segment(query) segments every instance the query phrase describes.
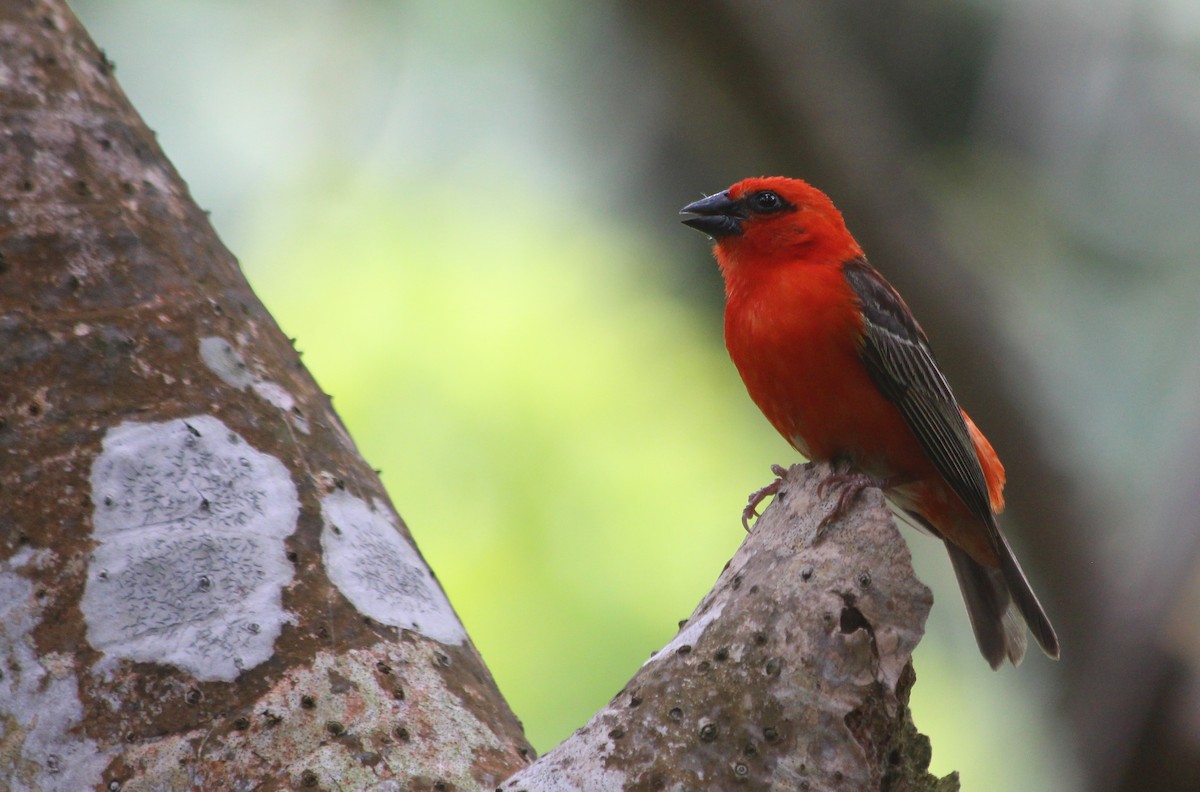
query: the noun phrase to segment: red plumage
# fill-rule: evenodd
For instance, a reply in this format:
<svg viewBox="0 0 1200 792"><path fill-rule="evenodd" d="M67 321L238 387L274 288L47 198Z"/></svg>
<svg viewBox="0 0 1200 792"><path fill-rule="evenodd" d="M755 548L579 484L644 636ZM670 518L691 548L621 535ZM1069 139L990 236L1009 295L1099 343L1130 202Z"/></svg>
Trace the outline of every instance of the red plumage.
<svg viewBox="0 0 1200 792"><path fill-rule="evenodd" d="M885 483L888 499L946 542L982 653L994 668L1006 659L1019 664L1025 649L1024 620L1047 655L1058 657L1058 641L994 517L1003 507L1004 469L990 444L956 402L932 355L927 339L899 294L869 264L828 196L804 182L781 177L746 179L725 191L684 207L691 217L683 221L711 235L726 289L725 333L727 348L752 398L772 424L800 453L812 460L838 462Z"/></svg>

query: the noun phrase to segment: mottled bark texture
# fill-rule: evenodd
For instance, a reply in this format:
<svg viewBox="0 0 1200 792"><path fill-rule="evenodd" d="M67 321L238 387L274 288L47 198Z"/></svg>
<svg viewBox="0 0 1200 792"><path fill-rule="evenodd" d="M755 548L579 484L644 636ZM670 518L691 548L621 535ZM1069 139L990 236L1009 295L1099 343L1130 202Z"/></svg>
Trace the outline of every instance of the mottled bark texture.
<svg viewBox="0 0 1200 792"><path fill-rule="evenodd" d="M916 732L906 702L915 677L910 660L932 603L931 592L914 578L909 553L877 489L865 490L859 508L819 529L820 522L840 496L836 489L820 497L817 485L830 470L812 465L790 469L783 489L676 637L641 668L621 692L580 731L502 785L503 792L555 792L603 790L915 790L957 790L957 774L938 780L927 772L931 752L928 739Z"/></svg>
<svg viewBox="0 0 1200 792"><path fill-rule="evenodd" d="M526 764L530 752L522 732L386 495L286 339L248 287L232 258L114 81L112 67L60 0L9 0L0 4L0 516L0 790L488 789Z"/></svg>

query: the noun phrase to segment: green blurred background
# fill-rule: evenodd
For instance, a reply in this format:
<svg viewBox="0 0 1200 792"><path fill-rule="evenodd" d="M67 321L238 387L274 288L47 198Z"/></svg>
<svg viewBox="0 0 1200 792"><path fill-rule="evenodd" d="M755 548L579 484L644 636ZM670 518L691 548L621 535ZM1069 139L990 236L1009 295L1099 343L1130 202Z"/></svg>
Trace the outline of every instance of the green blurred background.
<svg viewBox="0 0 1200 792"><path fill-rule="evenodd" d="M677 223L677 207L750 174L784 173L807 177L832 194L876 265L908 296L959 392L1010 468L1010 531L1065 640L1061 664L1032 654L1020 669L992 673L978 656L942 549L910 533L919 573L938 599L918 655L913 717L934 744L934 772L962 771L965 790L1196 789L1200 786L1197 590L1200 291L1200 7L1183 0L778 3L492 2L77 0L73 6L113 61L122 84L286 333L292 337L384 483L535 746L543 752L585 722L690 613L743 537L738 518L747 493L769 481L768 464L797 459L750 403L722 347L720 281L703 237Z"/></svg>

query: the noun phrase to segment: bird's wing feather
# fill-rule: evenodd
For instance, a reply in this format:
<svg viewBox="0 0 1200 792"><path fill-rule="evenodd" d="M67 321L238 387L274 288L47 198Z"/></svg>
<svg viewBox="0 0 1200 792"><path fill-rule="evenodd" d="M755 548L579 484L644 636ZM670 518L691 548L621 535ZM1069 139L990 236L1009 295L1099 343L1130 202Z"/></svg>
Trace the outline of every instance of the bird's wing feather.
<svg viewBox="0 0 1200 792"><path fill-rule="evenodd" d="M855 259L842 266L846 278L859 300L865 325L860 355L875 385L898 409L938 471L984 527L1000 566L996 575L948 544L973 621L980 617L993 622L975 629L981 649L994 667L1002 660L998 646L1015 665L1023 654L1024 637L1017 635L1007 611L1007 597L1011 596L1040 646L1052 657L1059 657L1059 645L1055 632L996 521L991 508L986 480L962 412L935 361L927 339L897 292L863 259ZM997 585L1001 579L1008 592L1002 595Z"/></svg>
<svg viewBox="0 0 1200 792"><path fill-rule="evenodd" d="M945 378L938 368L926 337L898 293L861 257L843 264L843 273L859 300L865 324L860 356L874 383L889 401L895 404L926 453L952 489L984 525L994 528L995 524L990 505L987 483L961 410ZM995 547L996 537L989 536Z"/></svg>

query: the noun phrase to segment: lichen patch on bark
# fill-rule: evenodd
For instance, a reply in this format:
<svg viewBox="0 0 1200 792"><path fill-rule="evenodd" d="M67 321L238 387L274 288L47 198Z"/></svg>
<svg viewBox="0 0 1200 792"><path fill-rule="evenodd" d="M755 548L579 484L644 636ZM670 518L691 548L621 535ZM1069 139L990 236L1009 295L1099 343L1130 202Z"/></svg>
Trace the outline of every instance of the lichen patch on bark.
<svg viewBox="0 0 1200 792"><path fill-rule="evenodd" d="M412 630L442 643L459 644L465 640L466 633L448 601L417 551L399 531L383 503L372 504L343 491L336 491L320 499L324 526L321 537L323 563L330 580L360 613L386 624Z"/></svg>
<svg viewBox="0 0 1200 792"><path fill-rule="evenodd" d="M294 577L283 542L296 529L299 507L296 489L284 464L254 448L216 417L197 415L171 421L151 423L125 422L107 432L92 468L93 534L98 543L91 556L81 605L90 645L110 656L136 661L172 664L205 681L235 679L245 670L268 660L286 619L280 592Z"/></svg>
<svg viewBox="0 0 1200 792"><path fill-rule="evenodd" d="M85 790L99 783L113 751L106 751L79 729L84 717L73 658L59 654L37 655L33 632L44 616L32 582L21 573L32 553L0 564L0 788L14 792L29 790Z"/></svg>

